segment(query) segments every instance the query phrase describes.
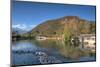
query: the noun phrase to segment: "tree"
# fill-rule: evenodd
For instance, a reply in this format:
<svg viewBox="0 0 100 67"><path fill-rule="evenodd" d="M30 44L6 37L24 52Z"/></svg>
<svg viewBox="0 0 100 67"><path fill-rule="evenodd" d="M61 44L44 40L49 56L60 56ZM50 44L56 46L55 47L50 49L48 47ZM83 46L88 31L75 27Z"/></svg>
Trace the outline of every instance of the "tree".
<svg viewBox="0 0 100 67"><path fill-rule="evenodd" d="M66 44L70 44L71 38L71 34L67 29L65 33L64 31L64 41ZM68 31L68 32L67 33L67 31Z"/></svg>
<svg viewBox="0 0 100 67"><path fill-rule="evenodd" d="M79 32L79 28L78 21L79 23L78 19L74 18L75 19L72 19L68 21L63 21L67 23L65 23L64 32L64 39L65 43L71 43L71 39L73 35L74 36L77 37Z"/></svg>

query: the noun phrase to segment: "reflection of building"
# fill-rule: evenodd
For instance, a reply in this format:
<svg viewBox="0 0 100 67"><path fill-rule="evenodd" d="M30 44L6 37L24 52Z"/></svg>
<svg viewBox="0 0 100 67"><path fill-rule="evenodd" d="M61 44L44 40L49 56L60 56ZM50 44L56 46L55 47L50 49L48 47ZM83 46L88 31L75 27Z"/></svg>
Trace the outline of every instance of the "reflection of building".
<svg viewBox="0 0 100 67"><path fill-rule="evenodd" d="M95 34L83 34L79 36L80 42L84 44L84 47L95 50L96 42L95 41L96 37L95 39Z"/></svg>

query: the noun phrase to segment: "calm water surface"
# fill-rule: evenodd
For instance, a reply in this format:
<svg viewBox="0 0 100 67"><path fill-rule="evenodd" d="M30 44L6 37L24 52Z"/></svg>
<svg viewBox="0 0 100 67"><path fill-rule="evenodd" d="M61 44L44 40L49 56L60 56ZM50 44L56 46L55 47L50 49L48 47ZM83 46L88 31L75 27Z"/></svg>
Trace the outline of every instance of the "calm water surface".
<svg viewBox="0 0 100 67"><path fill-rule="evenodd" d="M22 40L18 41L13 41L12 44L12 64L15 65L28 65L35 64L33 65L37 64L35 65L40 64L46 64L61 63L75 62L78 61L93 61L97 60L95 58L95 54L91 54L91 53L85 51L85 52L80 50L77 46L73 46L67 45L63 42L58 40L43 40L39 41L33 40Z"/></svg>

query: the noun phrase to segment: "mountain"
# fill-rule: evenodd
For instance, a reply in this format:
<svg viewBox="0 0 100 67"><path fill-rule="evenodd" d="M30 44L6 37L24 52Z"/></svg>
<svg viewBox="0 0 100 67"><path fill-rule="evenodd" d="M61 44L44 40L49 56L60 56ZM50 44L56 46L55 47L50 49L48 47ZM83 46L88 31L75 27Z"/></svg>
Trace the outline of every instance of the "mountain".
<svg viewBox="0 0 100 67"><path fill-rule="evenodd" d="M12 28L12 32L16 32L18 34L22 34L27 33L27 31L16 27L17 28Z"/></svg>
<svg viewBox="0 0 100 67"><path fill-rule="evenodd" d="M30 31L27 33L30 33L32 35L41 35L50 36L55 35L59 35L64 33L64 31L67 31L65 30L69 28L71 32L75 33L76 32L83 34L95 33L95 21L90 21L83 19L79 18L81 17L75 16L65 16L57 19L49 20L48 20L40 24L34 28Z"/></svg>

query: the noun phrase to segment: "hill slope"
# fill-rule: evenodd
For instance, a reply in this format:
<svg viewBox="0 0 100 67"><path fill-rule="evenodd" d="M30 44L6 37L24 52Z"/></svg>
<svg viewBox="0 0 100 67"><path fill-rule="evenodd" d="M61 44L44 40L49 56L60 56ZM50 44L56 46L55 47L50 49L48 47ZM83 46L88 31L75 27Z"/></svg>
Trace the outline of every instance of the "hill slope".
<svg viewBox="0 0 100 67"><path fill-rule="evenodd" d="M37 26L29 32L27 32L34 36L35 35L42 35L46 36L59 35L64 33L64 30L66 30L68 26L69 28L70 26L70 30L74 33L75 32L82 34L96 33L95 32L95 22L94 21L90 21L83 19L82 19L77 16L66 16L64 17L52 20L49 20L42 23Z"/></svg>

